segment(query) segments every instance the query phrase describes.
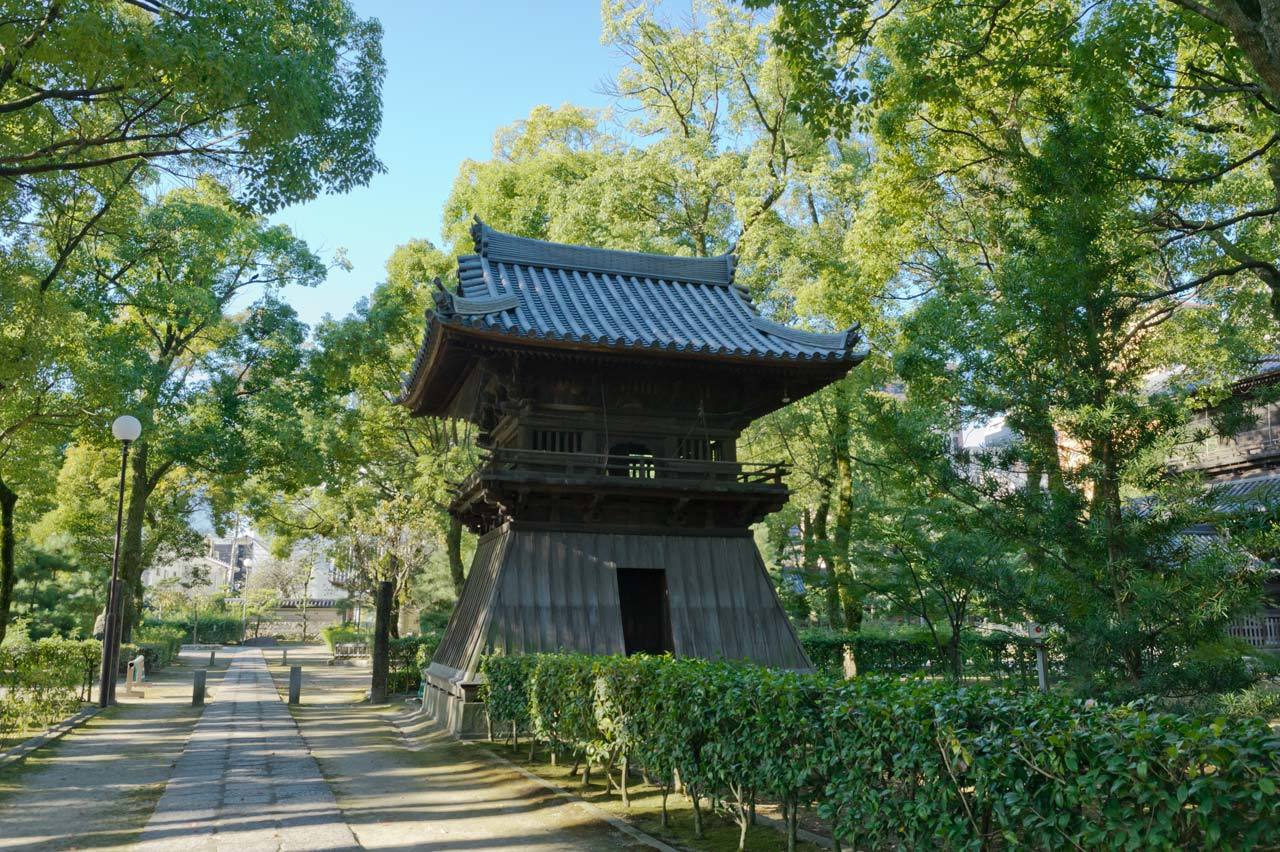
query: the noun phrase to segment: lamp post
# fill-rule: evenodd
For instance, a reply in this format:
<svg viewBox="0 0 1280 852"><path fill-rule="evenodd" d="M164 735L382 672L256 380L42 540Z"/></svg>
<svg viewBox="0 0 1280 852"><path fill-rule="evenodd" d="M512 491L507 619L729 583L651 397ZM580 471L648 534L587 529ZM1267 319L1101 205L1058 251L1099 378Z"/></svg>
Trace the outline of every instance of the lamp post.
<svg viewBox="0 0 1280 852"><path fill-rule="evenodd" d="M117 513L111 575L107 598L106 616L104 620L103 646L99 690L99 706L105 708L114 702L115 682L118 665L123 597L119 572L119 561L121 546L124 495L129 449L131 445L141 435L141 424L137 418L123 414L112 423L112 435L122 443L122 457L119 483Z"/></svg>

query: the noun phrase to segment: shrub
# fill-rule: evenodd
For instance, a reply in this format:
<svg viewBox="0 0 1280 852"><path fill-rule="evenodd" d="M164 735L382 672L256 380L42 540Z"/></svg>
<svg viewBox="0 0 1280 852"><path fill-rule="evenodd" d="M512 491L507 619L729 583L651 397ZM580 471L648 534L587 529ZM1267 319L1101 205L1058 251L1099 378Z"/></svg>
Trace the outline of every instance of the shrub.
<svg viewBox="0 0 1280 852"><path fill-rule="evenodd" d="M242 622L239 616L215 612L202 612L199 616L196 633L199 644L235 644L242 640ZM189 614L184 618L156 619L147 619L144 623L144 628L161 627L176 629L182 635L184 644L192 641L192 620Z"/></svg>
<svg viewBox="0 0 1280 852"><path fill-rule="evenodd" d="M185 637L181 629L173 625L153 622L145 622L134 631L134 643L143 651L148 671L161 668L170 664L179 657Z"/></svg>
<svg viewBox="0 0 1280 852"><path fill-rule="evenodd" d="M32 642L16 642L0 648L0 743L23 736L28 732L57 722L77 711L89 697L89 691L101 658L101 643L95 640L73 640L51 637Z"/></svg>
<svg viewBox="0 0 1280 852"><path fill-rule="evenodd" d="M1260 684L1241 691L1227 694L1217 697L1217 705L1221 712L1233 718L1260 718L1266 720L1280 719L1280 689L1273 685Z"/></svg>
<svg viewBox="0 0 1280 852"><path fill-rule="evenodd" d="M535 736L548 744L554 756L563 753L584 754L592 741L597 739L593 706L594 696L593 657L577 654L538 655L528 687L530 723Z"/></svg>
<svg viewBox="0 0 1280 852"><path fill-rule="evenodd" d="M389 664L388 689L391 693L416 691L421 684L423 671L429 663L441 638L440 633L432 632L421 635L396 638L391 639L389 645Z"/></svg>
<svg viewBox="0 0 1280 852"><path fill-rule="evenodd" d="M536 736L555 750L589 754L607 766L625 756L644 766L666 790L677 772L695 801L695 821L701 823L700 798L711 797L730 804L746 838L746 805L758 793L782 801L792 829L796 806L814 803L839 836L861 848L1248 848L1269 843L1280 828L1280 738L1260 719L1227 722L1207 716L1153 713L1138 705L1097 705L1039 693L1017 694L984 686L956 687L952 682L867 676L850 680L773 671L743 664L661 658L593 658L575 655L485 658L486 698L494 725L521 727L525 717Z"/></svg>
<svg viewBox="0 0 1280 852"><path fill-rule="evenodd" d="M939 642L945 645L950 635L941 633L937 642L928 630L910 628L892 632L865 630L854 633L809 630L800 632L801 643L818 671L834 676L842 674L843 655L846 649L852 652L859 674L886 674L909 675L924 673L943 675L949 673L949 662ZM984 634L968 632L963 634L960 649L961 674L965 677L1015 682L1029 686L1037 681L1034 644L1030 639L1002 634ZM1051 664L1058 668L1061 664L1051 656Z"/></svg>
<svg viewBox="0 0 1280 852"><path fill-rule="evenodd" d="M530 729L530 717L528 689L537 660L535 656L520 656L488 655L482 659L481 670L485 680L480 692L481 698L485 704L490 724L499 731L510 731L514 742L520 733Z"/></svg>
<svg viewBox="0 0 1280 852"><path fill-rule="evenodd" d="M360 643L370 644L371 639L370 633L353 624L345 623L336 625L328 625L321 630L321 636L332 655L337 644Z"/></svg>

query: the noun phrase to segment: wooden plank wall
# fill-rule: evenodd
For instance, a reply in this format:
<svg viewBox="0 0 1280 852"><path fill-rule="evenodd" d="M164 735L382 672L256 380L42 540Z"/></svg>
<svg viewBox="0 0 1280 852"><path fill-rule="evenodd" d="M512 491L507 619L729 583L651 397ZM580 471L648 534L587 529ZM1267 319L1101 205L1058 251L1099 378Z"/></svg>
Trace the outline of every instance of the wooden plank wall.
<svg viewBox="0 0 1280 852"><path fill-rule="evenodd" d="M552 652L562 650L604 655L624 653L615 568L618 560L629 558L623 548L630 537L586 533L513 530L488 631L488 646L506 653Z"/></svg>
<svg viewBox="0 0 1280 852"><path fill-rule="evenodd" d="M496 530L480 537L462 593L432 662L474 674L481 653L482 637L490 617L495 586L507 547L508 535L504 530Z"/></svg>
<svg viewBox="0 0 1280 852"><path fill-rule="evenodd" d="M811 666L781 606L754 542L747 536L650 535L507 529L486 536L477 550L470 577L435 661L474 675L485 652L520 653L574 651L595 654L624 653L616 574L616 568L665 568L676 656L749 660L778 668L807 669Z"/></svg>

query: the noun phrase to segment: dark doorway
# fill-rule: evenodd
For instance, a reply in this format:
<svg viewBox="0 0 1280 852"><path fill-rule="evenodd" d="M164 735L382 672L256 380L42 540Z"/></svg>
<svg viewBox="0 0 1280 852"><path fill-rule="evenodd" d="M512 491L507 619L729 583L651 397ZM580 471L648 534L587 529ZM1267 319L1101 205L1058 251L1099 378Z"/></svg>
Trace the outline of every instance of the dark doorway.
<svg viewBox="0 0 1280 852"><path fill-rule="evenodd" d="M659 655L674 652L669 612L667 585L664 571L660 569L640 569L618 568L617 578L625 651L628 656L639 653Z"/></svg>

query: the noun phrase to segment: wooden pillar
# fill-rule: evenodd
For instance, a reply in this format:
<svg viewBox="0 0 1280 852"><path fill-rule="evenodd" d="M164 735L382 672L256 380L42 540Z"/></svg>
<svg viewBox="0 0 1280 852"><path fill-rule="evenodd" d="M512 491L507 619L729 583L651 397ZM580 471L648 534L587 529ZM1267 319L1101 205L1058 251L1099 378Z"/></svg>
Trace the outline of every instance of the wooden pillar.
<svg viewBox="0 0 1280 852"><path fill-rule="evenodd" d="M375 704L386 703L389 667L389 642L390 618L393 590L393 584L389 581L382 581L379 585L377 593L370 701Z"/></svg>

